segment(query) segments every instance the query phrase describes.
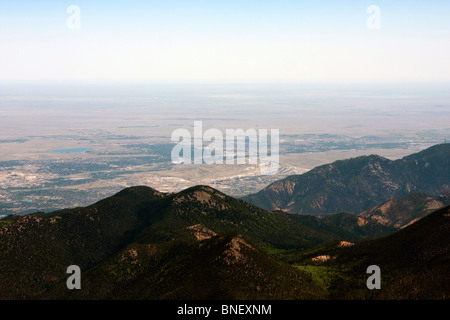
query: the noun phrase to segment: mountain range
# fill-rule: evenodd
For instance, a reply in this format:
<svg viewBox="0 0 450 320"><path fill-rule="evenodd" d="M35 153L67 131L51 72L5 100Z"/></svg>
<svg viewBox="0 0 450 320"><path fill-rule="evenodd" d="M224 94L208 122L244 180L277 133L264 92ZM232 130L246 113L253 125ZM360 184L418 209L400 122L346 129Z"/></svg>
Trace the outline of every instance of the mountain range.
<svg viewBox="0 0 450 320"><path fill-rule="evenodd" d="M448 151L448 146L437 146L403 159L400 163L418 162L415 178L409 178L410 193L397 199L394 193L365 210L357 211L351 210L323 215L288 213L283 210L266 210L243 200L231 197L208 186L195 186L177 193L163 193L146 186L131 187L89 206L62 210L49 213L39 212L23 216L11 215L0 220L0 299L192 299L275 299L279 300L298 299L448 299L450 208L448 204L448 163L440 156ZM353 171L350 164L362 162L359 168L364 171L357 180L366 189L380 173L369 174L367 182L364 173L369 171L366 157L339 162L340 182L346 166L350 182ZM382 289L373 291L366 288L367 266L377 264L382 269ZM73 265L81 267L81 290L69 290L66 285L67 267ZM437 179L435 187L419 173L428 169L432 178ZM393 170L388 177L400 182ZM418 185L429 186L419 190ZM407 177L403 171L400 176Z"/></svg>
<svg viewBox="0 0 450 320"><path fill-rule="evenodd" d="M321 215L342 212L351 212L356 214L370 209L392 198L402 197L414 192L422 192L431 196L436 196L450 191L450 144L440 144L397 160L390 160L376 155L364 156L338 161L317 167L301 175L292 175L273 183L256 193L243 197L244 200L265 209L272 210L281 210L291 213L296 213L312 215Z"/></svg>
<svg viewBox="0 0 450 320"><path fill-rule="evenodd" d="M113 196L87 207L62 210L56 212L7 217L0 222L0 284L0 297L9 299L72 296L86 297L107 298L129 297L124 288L129 285L135 289L129 291L142 298L186 298L187 292L189 297L206 298L212 297L229 298L249 297L256 298L286 298L294 296L301 278L298 271L274 257L274 253L310 248L321 243L343 238L354 240L392 232L392 228L368 221L362 226L358 225L358 218L348 220L341 226L335 222L342 223L343 217L336 217L336 221L326 220L311 216L292 215L279 211L268 211L226 195L208 186L193 187L175 194L165 194L144 186L126 188ZM64 281L66 268L73 264L82 268L85 289L78 293L68 291ZM234 276L241 273L238 287L222 288L231 263ZM141 281L141 275L147 275L149 281L143 288L155 287L149 292L141 293L128 282ZM247 294L242 289L247 280L250 288L272 288ZM206 282L206 277L215 262L217 269ZM99 285L99 274L102 282L112 281L112 285ZM92 281L92 288L101 288L101 293L89 288ZM224 292L209 291L213 288L221 288ZM179 284L188 279L194 283ZM255 261L255 267L250 267L251 261ZM205 290L199 290L200 283Z"/></svg>

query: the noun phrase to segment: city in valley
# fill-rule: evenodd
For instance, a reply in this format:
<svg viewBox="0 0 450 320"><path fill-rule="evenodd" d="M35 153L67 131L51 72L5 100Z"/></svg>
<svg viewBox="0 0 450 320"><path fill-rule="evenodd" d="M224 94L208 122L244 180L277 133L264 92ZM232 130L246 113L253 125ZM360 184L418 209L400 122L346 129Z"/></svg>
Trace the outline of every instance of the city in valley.
<svg viewBox="0 0 450 320"><path fill-rule="evenodd" d="M400 89L387 92L382 88L367 87L336 89L332 86L305 87L301 85L272 86L268 85L227 86L154 86L150 85L101 87L93 95L83 94L93 89L81 86L44 86L20 85L13 90L3 85L0 91L0 149L0 216L53 210L89 205L129 186L146 185L163 192L174 192L196 185L209 185L227 194L238 197L256 192L271 183L289 175L301 174L319 165L362 155L377 154L390 159L397 159L445 141L450 132L447 121L449 114L448 93L419 88L413 95ZM261 163L177 164L170 156L176 144L171 138L173 132L181 127L193 133L195 121L202 121L203 131L214 129L224 132L230 129L279 130L279 169L271 175L261 174Z"/></svg>

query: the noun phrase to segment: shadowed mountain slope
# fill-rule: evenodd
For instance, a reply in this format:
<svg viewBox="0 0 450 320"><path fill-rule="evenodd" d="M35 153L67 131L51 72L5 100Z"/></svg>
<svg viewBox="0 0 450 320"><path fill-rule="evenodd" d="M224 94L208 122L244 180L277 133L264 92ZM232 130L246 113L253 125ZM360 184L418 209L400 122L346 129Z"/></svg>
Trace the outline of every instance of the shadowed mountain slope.
<svg viewBox="0 0 450 320"><path fill-rule="evenodd" d="M281 210L292 213L323 215L339 212L346 212L359 213L370 209L392 198L398 198L414 192L421 192L434 196L450 191L450 144L439 144L425 150L394 161L375 155L365 156L333 162L333 163L317 167L301 175L294 175L275 182L256 193L242 198L247 201L263 208L273 210Z"/></svg>

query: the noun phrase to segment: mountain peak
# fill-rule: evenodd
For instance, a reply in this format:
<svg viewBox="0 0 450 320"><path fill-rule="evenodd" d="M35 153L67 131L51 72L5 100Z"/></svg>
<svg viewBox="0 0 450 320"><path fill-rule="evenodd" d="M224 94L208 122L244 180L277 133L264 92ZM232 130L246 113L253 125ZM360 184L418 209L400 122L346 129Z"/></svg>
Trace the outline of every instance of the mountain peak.
<svg viewBox="0 0 450 320"><path fill-rule="evenodd" d="M222 198L226 196L226 195L222 193L222 192L207 185L197 185L188 188L179 192L180 194L193 193L207 193L211 195L216 195Z"/></svg>
<svg viewBox="0 0 450 320"><path fill-rule="evenodd" d="M141 186L136 186L128 187L120 191L113 196L119 197L126 196L133 196L131 195L145 197L147 196L154 197L161 197L165 195L165 194L155 189L148 186L140 185Z"/></svg>
<svg viewBox="0 0 450 320"><path fill-rule="evenodd" d="M227 196L221 192L213 188L208 186L201 185L188 188L174 195L173 202L177 204L189 203L191 204L196 203L202 206L207 206L213 208L224 210L228 207L223 203L227 198Z"/></svg>

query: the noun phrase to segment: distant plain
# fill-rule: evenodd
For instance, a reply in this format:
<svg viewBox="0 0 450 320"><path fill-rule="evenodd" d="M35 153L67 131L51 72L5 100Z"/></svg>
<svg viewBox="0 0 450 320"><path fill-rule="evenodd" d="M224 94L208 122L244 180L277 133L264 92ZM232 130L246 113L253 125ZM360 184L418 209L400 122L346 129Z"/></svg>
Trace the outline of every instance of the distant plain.
<svg viewBox="0 0 450 320"><path fill-rule="evenodd" d="M376 154L392 159L397 159L450 139L450 94L445 86L411 84L379 85L241 84L166 84L47 84L0 84L0 215L87 205L129 186L143 184L165 192L175 192L194 185L207 184L233 196L240 196L257 191L272 182L291 174L300 174L320 165L361 155ZM280 172L271 176L261 176L258 167L253 165L173 165L169 155L174 144L170 140L173 130L186 127L192 134L194 121L202 121L204 131L214 127L224 133L226 129L280 129Z"/></svg>

